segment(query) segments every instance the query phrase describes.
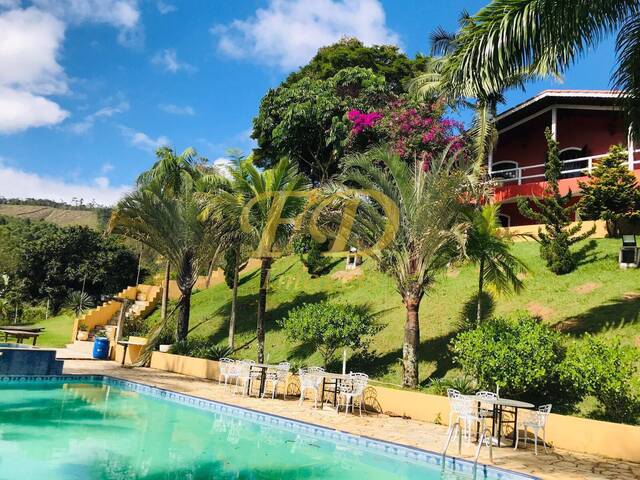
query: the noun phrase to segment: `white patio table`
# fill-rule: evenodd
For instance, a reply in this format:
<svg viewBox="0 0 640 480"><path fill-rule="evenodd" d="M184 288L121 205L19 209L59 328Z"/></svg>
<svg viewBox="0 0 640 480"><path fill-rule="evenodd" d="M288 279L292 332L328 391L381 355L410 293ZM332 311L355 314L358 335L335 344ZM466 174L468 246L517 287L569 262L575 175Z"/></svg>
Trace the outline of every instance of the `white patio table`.
<svg viewBox="0 0 640 480"><path fill-rule="evenodd" d="M504 423L513 423L514 429L517 428L517 422L518 408L531 409L535 407L533 404L527 402L499 397L494 399L490 398L480 397L473 395L467 396L478 402L478 410L480 410L481 404L487 404L492 405L493 409L492 428L492 434L497 440L497 446L500 447L502 434L502 427ZM504 421L503 414L505 411L514 415L513 422L509 421ZM477 440L479 436L479 430L476 435ZM496 425L497 427L497 437L496 434Z"/></svg>

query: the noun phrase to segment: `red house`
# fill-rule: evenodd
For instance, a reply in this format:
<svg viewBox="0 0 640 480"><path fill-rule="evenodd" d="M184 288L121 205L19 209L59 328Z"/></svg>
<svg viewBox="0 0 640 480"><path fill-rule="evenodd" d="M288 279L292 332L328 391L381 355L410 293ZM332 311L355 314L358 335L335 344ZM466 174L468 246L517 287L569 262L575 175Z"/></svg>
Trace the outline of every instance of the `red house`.
<svg viewBox="0 0 640 480"><path fill-rule="evenodd" d="M488 160L488 169L492 177L499 180L500 184L495 193L495 201L501 203L502 222L504 226L528 225L534 222L519 213L516 203L517 196L541 196L546 184L544 166L547 148L544 131L548 126L559 143L560 158L563 162L563 174L559 185L563 194L570 189L579 196L578 180L583 180L596 162L607 154L610 146L616 144L624 146L628 152L628 166L640 179L640 150L635 150L621 111L617 103L619 93L611 91L579 90L547 90L534 97L504 112L497 117L498 141Z"/></svg>

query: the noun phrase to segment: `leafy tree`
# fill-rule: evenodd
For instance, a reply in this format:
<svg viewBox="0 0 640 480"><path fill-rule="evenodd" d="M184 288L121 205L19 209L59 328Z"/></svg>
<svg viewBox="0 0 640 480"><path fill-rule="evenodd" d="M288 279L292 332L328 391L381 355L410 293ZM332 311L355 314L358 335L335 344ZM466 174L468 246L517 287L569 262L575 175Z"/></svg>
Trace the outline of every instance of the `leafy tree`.
<svg viewBox="0 0 640 480"><path fill-rule="evenodd" d="M582 222L578 221L572 226L572 217L576 210L578 204L572 201L573 196L570 190L564 195L560 194L559 184L562 168L562 164L558 155L558 143L553 139L550 129L546 128L545 133L548 145L548 152L545 167L546 179L547 183L542 197L518 198L518 208L522 214L540 224L544 224L544 231L541 227L538 231L538 241L540 245L540 253L548 268L557 275L565 274L574 270L576 266L576 258L570 249L572 245L589 237L594 233L595 227L581 234Z"/></svg>
<svg viewBox="0 0 640 480"><path fill-rule="evenodd" d="M488 204L479 209L473 209L470 220L471 226L468 232L466 247L466 253L469 259L479 267L478 280L477 315L476 319L479 324L482 317L482 298L485 284L493 286L499 292L508 292L512 290L519 293L523 288L523 283L517 275L528 270L525 264L510 252L511 242L509 234L502 231L498 216L500 208L498 204Z"/></svg>
<svg viewBox="0 0 640 480"><path fill-rule="evenodd" d="M420 340L419 310L423 296L432 287L438 273L443 271L449 263L460 255L463 249L466 226L461 200L470 189L470 184L475 182L469 168L461 158L452 155L446 150L433 160L427 169L420 168L417 163L410 165L389 147L380 147L361 154L354 154L344 159L342 181L344 185L382 193L396 206L397 211L389 217L374 202L361 202L355 215L352 236L362 250L371 249L390 225L397 231L389 244L381 252L373 249L369 253L383 271L393 277L406 309L403 348L403 385L415 388L418 384L418 352Z"/></svg>
<svg viewBox="0 0 640 480"><path fill-rule="evenodd" d="M474 329L463 332L457 335L451 344L454 360L462 369L464 373L476 379L481 389L495 390L499 385L501 394L518 398L526 395L527 400L559 401L574 398L571 394L564 395L565 388L561 386L561 364L565 356L565 349L560 334L526 312L515 312L512 316L494 318L481 324Z"/></svg>
<svg viewBox="0 0 640 480"><path fill-rule="evenodd" d="M115 294L135 281L137 273L137 256L112 236L105 236L89 228L77 226L61 228L54 225L37 223L27 226L21 235L22 245L18 251L19 259L14 275L16 279L21 281L21 291L26 300L43 300L50 299L52 311L57 312L72 291L81 291L84 284L84 291L93 298L98 298L103 294Z"/></svg>
<svg viewBox="0 0 640 480"><path fill-rule="evenodd" d="M391 91L383 76L373 73L370 69L351 67L341 70L326 80L303 77L297 82L270 90L261 101L258 114L253 121L253 137L258 141L258 147L254 152L254 159L257 165L267 167L275 165L280 157L287 156L298 163L299 170L315 181L325 181L336 172L339 160L343 155L351 127L346 115L349 110L372 111L384 105L390 97Z"/></svg>
<svg viewBox="0 0 640 480"><path fill-rule="evenodd" d="M589 219L598 219L606 221L608 233L611 237L620 233L620 221L625 220L637 220L640 216L640 194L635 176L627 167L627 153L622 147L615 145L609 149L609 154L596 164L586 182L579 182L582 195L578 207L582 217Z"/></svg>
<svg viewBox="0 0 640 480"><path fill-rule="evenodd" d="M355 38L345 38L336 43L320 48L308 64L288 76L283 85L289 86L305 78L320 80L327 80L343 69L353 67L369 68L373 73L384 77L392 92L399 94L403 92L405 84L424 69L430 59L419 54L413 59L408 58L396 45L384 45L366 46L359 40Z"/></svg>
<svg viewBox="0 0 640 480"><path fill-rule="evenodd" d="M203 217L219 222L218 229L223 236L232 236L242 231L244 243L254 250L253 254L261 260L256 333L258 344L257 358L259 362L264 362L265 320L268 282L270 269L275 257L282 251L289 241L293 232L293 226L289 223L280 223L279 219L293 219L301 210L305 201L302 196L291 194L307 188L306 180L288 158L283 157L274 168L261 171L253 163L252 159L245 159L229 171L231 179L219 176L209 178L217 188L211 190L209 195L203 197Z"/></svg>
<svg viewBox="0 0 640 480"><path fill-rule="evenodd" d="M633 423L635 418L640 412L640 383L638 379L638 363L640 356L633 347L622 346L619 340L598 338L588 334L581 340L570 345L562 369L562 374L564 381L571 384L583 395L593 395L599 400L604 410L603 414L606 419L620 422Z"/></svg>
<svg viewBox="0 0 640 480"><path fill-rule="evenodd" d="M366 306L343 305L326 301L310 304L304 304L291 310L285 318L279 322L289 340L300 342L313 346L321 355L326 368L339 349L344 348L358 349L367 345L369 338L379 332L381 328L375 321L375 316L371 314Z"/></svg>
<svg viewBox="0 0 640 480"><path fill-rule="evenodd" d="M300 257L303 264L307 269L308 273L313 277L324 274L330 264L330 259L322 254L321 244L312 240L309 247L305 252L300 254Z"/></svg>

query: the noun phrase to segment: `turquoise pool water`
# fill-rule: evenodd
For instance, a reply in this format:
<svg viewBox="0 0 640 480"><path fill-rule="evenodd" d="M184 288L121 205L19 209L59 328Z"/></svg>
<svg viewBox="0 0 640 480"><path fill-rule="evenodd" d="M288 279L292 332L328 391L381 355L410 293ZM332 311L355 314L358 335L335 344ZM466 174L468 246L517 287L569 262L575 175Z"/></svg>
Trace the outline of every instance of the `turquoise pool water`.
<svg viewBox="0 0 640 480"><path fill-rule="evenodd" d="M441 478L440 466L427 464L416 450L416 461L397 454L397 448L376 442L376 448L358 445L359 437L345 436L337 433L244 410L182 396L176 401L195 403L195 406L175 402L175 395L122 381L88 379L83 381L0 381L0 479L44 479L48 480L113 479L335 479L348 480L409 479L432 480ZM489 471L489 478L514 479L531 478L500 471ZM470 479L470 475L446 473L446 478ZM315 429L323 434L308 434ZM478 478L485 478L485 473L479 472Z"/></svg>

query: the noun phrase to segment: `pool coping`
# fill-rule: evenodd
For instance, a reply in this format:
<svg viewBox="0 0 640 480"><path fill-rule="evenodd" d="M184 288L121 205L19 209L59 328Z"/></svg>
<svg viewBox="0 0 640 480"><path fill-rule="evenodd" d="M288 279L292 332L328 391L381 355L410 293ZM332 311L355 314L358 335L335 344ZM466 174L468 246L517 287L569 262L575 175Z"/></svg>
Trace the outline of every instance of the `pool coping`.
<svg viewBox="0 0 640 480"><path fill-rule="evenodd" d="M112 385L192 407L211 412L222 413L263 425L275 426L314 437L319 437L325 440L343 443L403 460L407 460L426 465L442 467L442 454L440 453L390 441L352 433L274 414L180 392L136 381L103 374L65 374L61 375L38 375L32 376L20 375L14 376L0 375L0 384L13 382L72 381L78 382L89 381ZM484 480L540 480L539 477L482 463L477 463L477 472ZM474 465L472 461L448 455L445 458L447 471L473 474Z"/></svg>

